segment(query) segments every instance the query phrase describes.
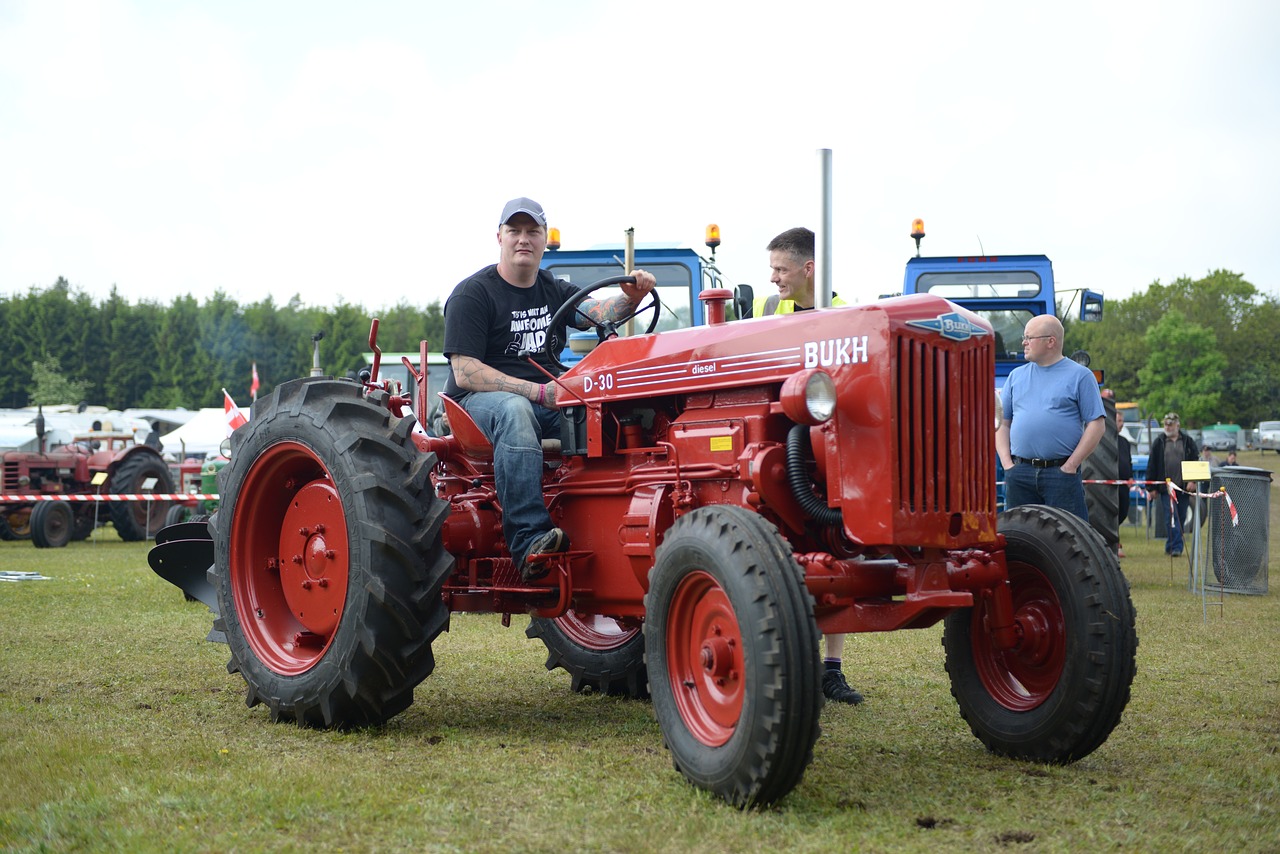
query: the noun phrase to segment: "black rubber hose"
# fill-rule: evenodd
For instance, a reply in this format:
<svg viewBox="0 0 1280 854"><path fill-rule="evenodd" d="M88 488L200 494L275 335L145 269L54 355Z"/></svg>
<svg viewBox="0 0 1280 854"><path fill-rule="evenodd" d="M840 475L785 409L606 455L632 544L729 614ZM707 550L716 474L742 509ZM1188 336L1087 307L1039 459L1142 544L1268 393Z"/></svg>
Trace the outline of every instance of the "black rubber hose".
<svg viewBox="0 0 1280 854"><path fill-rule="evenodd" d="M786 466L789 485L795 498L803 510L813 521L822 526L840 526L842 522L841 512L829 506L815 494L812 481L808 473L808 464L812 457L812 452L808 426L797 424L792 427L788 433L786 449Z"/></svg>

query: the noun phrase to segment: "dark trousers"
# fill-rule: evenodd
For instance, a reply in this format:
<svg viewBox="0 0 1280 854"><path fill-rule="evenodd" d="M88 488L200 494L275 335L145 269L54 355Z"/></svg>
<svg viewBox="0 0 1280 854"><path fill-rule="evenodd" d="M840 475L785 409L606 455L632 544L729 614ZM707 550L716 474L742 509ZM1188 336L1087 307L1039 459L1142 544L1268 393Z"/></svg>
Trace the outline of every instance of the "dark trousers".
<svg viewBox="0 0 1280 854"><path fill-rule="evenodd" d="M1181 492L1174 492L1175 498L1172 502L1167 494L1161 497L1170 516L1167 529L1165 554L1180 554L1184 551L1183 523L1191 506L1191 496Z"/></svg>

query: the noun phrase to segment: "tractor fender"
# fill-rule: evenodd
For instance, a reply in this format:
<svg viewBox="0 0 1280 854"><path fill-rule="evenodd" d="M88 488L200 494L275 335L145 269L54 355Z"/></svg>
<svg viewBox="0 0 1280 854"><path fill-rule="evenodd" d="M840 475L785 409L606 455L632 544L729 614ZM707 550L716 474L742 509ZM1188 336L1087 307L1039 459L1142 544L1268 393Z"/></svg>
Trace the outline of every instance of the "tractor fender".
<svg viewBox="0 0 1280 854"><path fill-rule="evenodd" d="M167 468L168 464L158 452L146 445L134 445L120 451L112 452L101 452L90 459L89 467L91 471L105 470L110 477L114 477L115 473L125 460L132 459L140 455L152 457L161 461Z"/></svg>

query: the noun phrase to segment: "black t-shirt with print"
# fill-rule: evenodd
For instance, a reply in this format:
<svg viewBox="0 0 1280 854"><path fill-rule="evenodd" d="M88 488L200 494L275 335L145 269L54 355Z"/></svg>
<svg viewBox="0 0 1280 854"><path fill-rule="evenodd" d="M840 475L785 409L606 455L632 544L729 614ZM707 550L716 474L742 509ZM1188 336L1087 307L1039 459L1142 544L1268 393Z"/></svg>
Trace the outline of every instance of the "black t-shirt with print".
<svg viewBox="0 0 1280 854"><path fill-rule="evenodd" d="M491 265L459 283L446 302L444 310L445 326L444 353L448 358L455 354L473 357L510 376L539 383L546 382L546 377L519 355L521 350L529 351L535 360L554 374L544 356L546 335L553 335L553 352L559 353L567 339L564 325L554 330L546 329L553 314L578 289L541 269L534 284L527 289L508 284L499 274L496 265ZM444 392L456 400L467 393L458 386L451 371Z"/></svg>

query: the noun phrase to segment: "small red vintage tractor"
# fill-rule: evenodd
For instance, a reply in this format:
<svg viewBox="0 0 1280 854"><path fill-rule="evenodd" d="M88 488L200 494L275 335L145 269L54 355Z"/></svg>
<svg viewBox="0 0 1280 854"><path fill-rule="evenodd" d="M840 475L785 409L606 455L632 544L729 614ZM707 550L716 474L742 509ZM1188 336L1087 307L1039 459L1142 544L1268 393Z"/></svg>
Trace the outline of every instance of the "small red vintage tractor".
<svg viewBox="0 0 1280 854"><path fill-rule="evenodd" d="M460 406L444 400L452 433L438 438L418 430L402 389L373 377L367 383L319 378L290 381L256 403L250 424L233 435L231 461L220 474L221 507L209 523L166 528L150 557L155 570L211 606L231 651L229 669L246 679L248 705L265 704L273 718L322 727L374 726L405 709L434 666L432 644L453 611L532 615L527 633L549 649L548 666L567 669L575 689L648 697L676 767L688 780L741 807L773 803L799 784L820 732L820 632L870 632L944 625L945 665L962 717L995 754L1064 764L1101 746L1120 720L1135 671L1135 616L1125 579L1103 541L1081 519L1044 506L995 512L993 335L985 320L938 297L917 294L870 304L725 323L726 290L703 291L709 323L697 328L606 339L558 379L564 432L544 449L546 506L573 543L543 581L524 583L504 546L490 444ZM582 290L558 311L567 318L586 295L621 280L612 278ZM417 407L427 407L426 377L419 378Z"/></svg>
<svg viewBox="0 0 1280 854"><path fill-rule="evenodd" d="M9 450L0 456L0 539L30 539L37 548L65 547L71 540L85 540L97 525L110 521L123 541L139 541L154 536L161 529L170 505L167 501L107 501L63 500L92 495L127 495L149 493L173 493L173 478L168 464L153 447L135 443L133 431L93 430L77 434L69 442L46 449L42 417L37 418L38 449L34 451Z"/></svg>

